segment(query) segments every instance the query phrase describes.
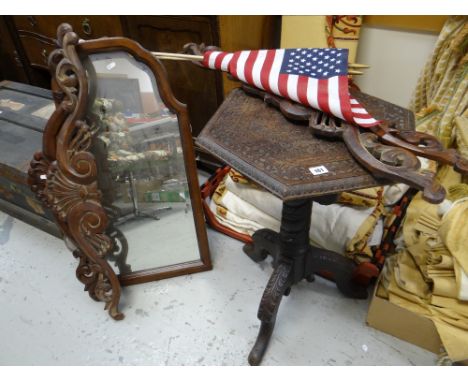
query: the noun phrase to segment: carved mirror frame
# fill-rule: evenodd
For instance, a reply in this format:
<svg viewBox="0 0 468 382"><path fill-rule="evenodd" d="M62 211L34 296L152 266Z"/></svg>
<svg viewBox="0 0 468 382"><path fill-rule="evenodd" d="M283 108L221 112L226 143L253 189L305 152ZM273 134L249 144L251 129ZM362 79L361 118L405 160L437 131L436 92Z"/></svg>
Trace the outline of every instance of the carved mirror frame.
<svg viewBox="0 0 468 382"><path fill-rule="evenodd" d="M29 182L32 189L45 206L52 209L57 223L63 234L65 242L79 262L76 272L77 279L85 285L85 289L94 300L103 302L111 317L117 320L125 317L118 309L122 286L167 278L212 269L195 161L195 157L187 108L175 98L171 90L164 67L151 53L134 41L126 38L104 38L93 40L80 40L69 24L60 24L57 34L59 47L49 56L49 66L52 76L52 89L56 107L45 128L43 139L43 151L35 154L29 168ZM95 129L87 124L87 106L89 94L89 84L83 60L91 54L104 52L126 52L147 66L154 75L160 97L170 111L177 115L184 161L195 223L200 260L117 275L106 259L122 246L121 234L113 227L102 203L102 195L97 182L98 169L94 155L90 151Z"/></svg>

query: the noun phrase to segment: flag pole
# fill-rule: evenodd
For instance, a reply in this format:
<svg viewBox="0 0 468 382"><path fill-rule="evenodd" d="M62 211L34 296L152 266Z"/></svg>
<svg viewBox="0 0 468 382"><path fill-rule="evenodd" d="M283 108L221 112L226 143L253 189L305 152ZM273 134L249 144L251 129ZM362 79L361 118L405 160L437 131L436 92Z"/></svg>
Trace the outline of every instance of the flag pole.
<svg viewBox="0 0 468 382"><path fill-rule="evenodd" d="M364 69L370 68L370 66L368 65L356 63L348 63L348 67L356 68L359 69L359 68Z"/></svg>
<svg viewBox="0 0 468 382"><path fill-rule="evenodd" d="M151 52L152 55L158 58L163 59L173 59L177 60L177 59L181 60L198 61L203 61L204 56L202 55L196 55L186 54L176 53L156 52Z"/></svg>
<svg viewBox="0 0 468 382"><path fill-rule="evenodd" d="M196 55L176 53L156 52L150 52L153 56L159 59L186 61L203 61L204 57L203 55ZM347 65L351 68L360 68L364 69L370 66L362 64L356 64L350 63ZM355 75L362 75L364 72L350 69L352 70L348 70L348 74Z"/></svg>

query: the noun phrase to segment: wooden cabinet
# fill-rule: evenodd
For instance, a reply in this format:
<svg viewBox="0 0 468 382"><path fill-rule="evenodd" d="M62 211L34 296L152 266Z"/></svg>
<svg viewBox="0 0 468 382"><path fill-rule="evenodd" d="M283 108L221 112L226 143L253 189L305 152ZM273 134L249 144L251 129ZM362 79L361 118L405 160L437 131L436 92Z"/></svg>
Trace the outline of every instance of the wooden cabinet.
<svg viewBox="0 0 468 382"><path fill-rule="evenodd" d="M276 16L84 16L0 16L0 32L2 57L1 78L26 83L45 88L50 88L50 76L47 66L47 57L55 47L56 32L58 24L68 22L82 39L91 39L107 36L124 36L136 40L147 49L155 51L177 52L181 50L184 44L189 42L204 43L217 46L228 51L246 49L273 48L278 46L280 25L280 18ZM225 94L237 85L218 72L206 70L186 62L176 61L164 61L171 86L177 98L188 106L193 136L198 134L221 103ZM8 39L3 39L3 34L7 34Z"/></svg>
<svg viewBox="0 0 468 382"><path fill-rule="evenodd" d="M56 30L58 25L63 22L68 22L81 37L86 39L97 38L104 36L118 36L123 34L118 16L108 16L104 17L96 16L12 16L12 22L17 32L18 38L31 67L46 70L48 70L47 63L48 56L55 48Z"/></svg>
<svg viewBox="0 0 468 382"><path fill-rule="evenodd" d="M64 22L69 23L80 37L84 39L92 39L107 36L117 36L122 35L122 30L120 16L83 16L74 15L72 16L13 16L12 18L15 26L20 36L30 34L37 34L49 37L55 39L58 25Z"/></svg>
<svg viewBox="0 0 468 382"><path fill-rule="evenodd" d="M48 56L51 51L55 49L55 43L57 26L64 22L71 24L75 31L79 34L80 38L87 39L98 38L104 36L118 36L123 34L119 16L75 16L3 16L1 21L8 29L11 37L16 46L17 54L23 65L25 74L28 79L29 84L46 88L50 88L50 75L48 71L47 62ZM17 78L10 78L6 77L3 79L14 80L20 80Z"/></svg>
<svg viewBox="0 0 468 382"><path fill-rule="evenodd" d="M0 80L10 78L22 83L29 83L29 80L26 74L23 61L20 59L19 54L10 34L6 24L0 20Z"/></svg>

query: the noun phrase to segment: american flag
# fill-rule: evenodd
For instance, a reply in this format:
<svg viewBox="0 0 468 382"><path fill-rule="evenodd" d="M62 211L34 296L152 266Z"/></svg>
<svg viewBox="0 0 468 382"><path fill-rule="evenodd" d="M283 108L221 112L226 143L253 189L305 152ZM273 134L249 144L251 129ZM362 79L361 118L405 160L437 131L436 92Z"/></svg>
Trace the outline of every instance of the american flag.
<svg viewBox="0 0 468 382"><path fill-rule="evenodd" d="M242 51L231 53L216 51L205 52L202 65L208 68L225 71L241 81L266 91L333 115L350 123L365 127L371 127L380 123L372 117L358 101L350 96L348 81L348 50L335 48L305 48L303 49L289 49Z"/></svg>

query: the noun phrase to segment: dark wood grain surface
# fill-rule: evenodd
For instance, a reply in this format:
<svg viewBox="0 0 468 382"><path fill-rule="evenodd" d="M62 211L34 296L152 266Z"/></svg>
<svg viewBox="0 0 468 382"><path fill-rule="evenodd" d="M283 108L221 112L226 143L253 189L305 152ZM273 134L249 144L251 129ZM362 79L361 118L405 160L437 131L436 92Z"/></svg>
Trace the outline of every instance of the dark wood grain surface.
<svg viewBox="0 0 468 382"><path fill-rule="evenodd" d="M258 98L247 95L240 89L236 89L228 97L199 136L197 144L284 200L297 199L336 193L342 191L377 186L386 182L376 179L365 169L356 162L342 141L325 139L314 136L306 123L292 122L285 118L281 113ZM377 118L396 120L401 129L414 129L414 118L410 111L380 100L380 108L376 102L369 102L373 97L364 94L366 103ZM324 165L329 172L321 175L313 175L309 168Z"/></svg>

